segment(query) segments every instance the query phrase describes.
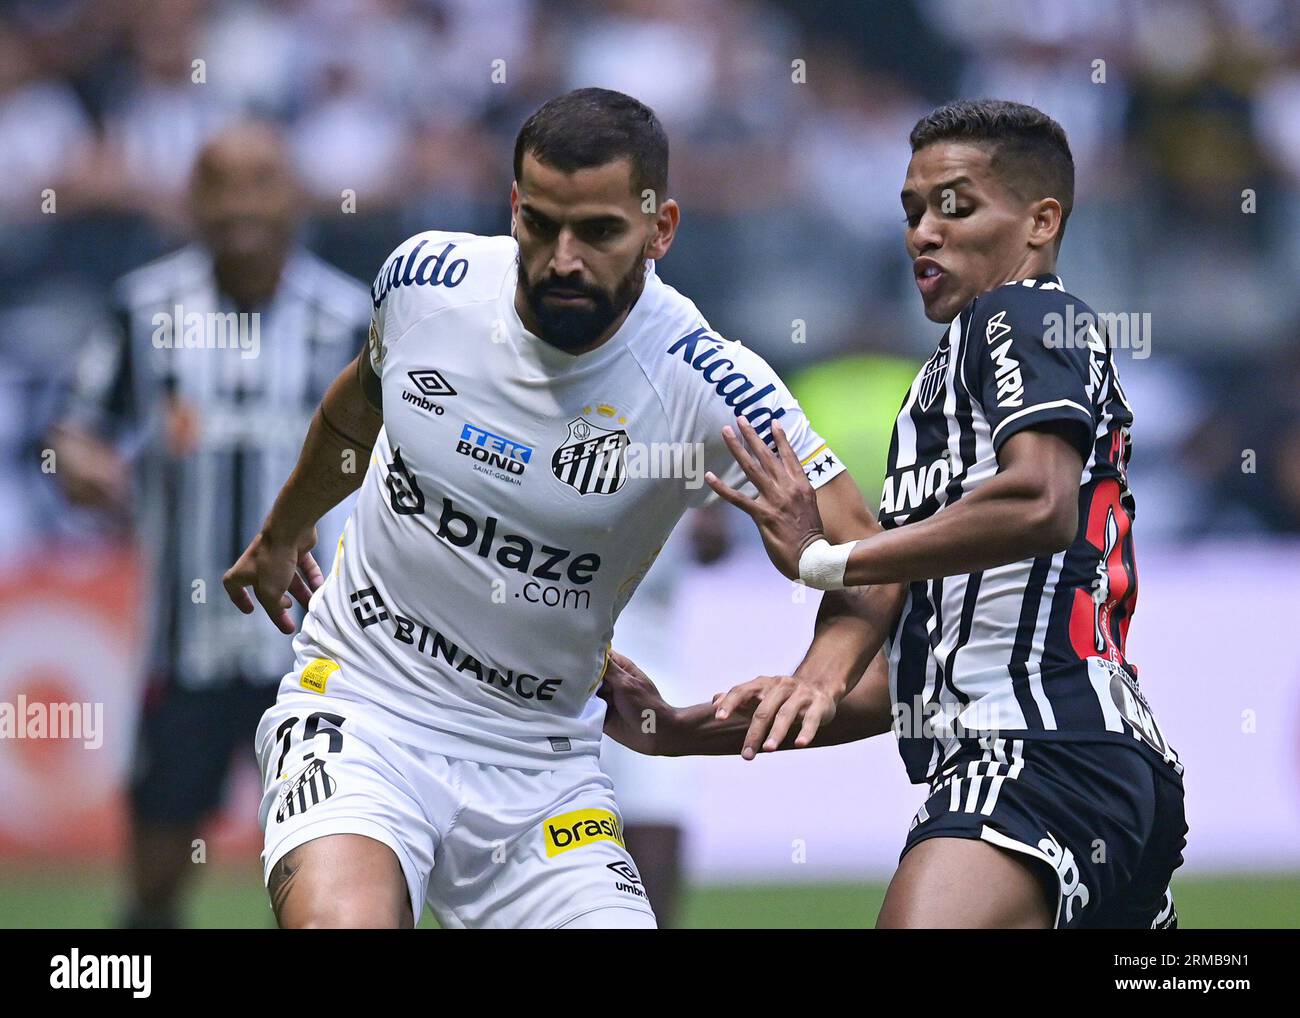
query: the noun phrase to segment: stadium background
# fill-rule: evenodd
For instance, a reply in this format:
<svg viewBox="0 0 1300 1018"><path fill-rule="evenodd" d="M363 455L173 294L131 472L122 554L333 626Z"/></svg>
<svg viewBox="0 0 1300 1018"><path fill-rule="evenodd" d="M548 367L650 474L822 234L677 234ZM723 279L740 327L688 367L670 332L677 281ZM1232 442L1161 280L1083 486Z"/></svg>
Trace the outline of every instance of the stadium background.
<svg viewBox="0 0 1300 1018"><path fill-rule="evenodd" d="M1102 310L1150 314L1149 349L1116 352L1137 416L1134 467L1143 591L1130 642L1155 710L1188 764L1190 844L1176 891L1185 926L1296 925L1300 887L1300 652L1294 639L1300 551L1300 8L1287 0L907 0L885 3L706 0L266 0L255 2L14 0L0 4L0 701L90 699L104 703L108 735L98 751L55 740L0 743L0 926L104 924L116 909L121 787L138 693L133 558L101 521L67 507L40 465L47 431L65 396L69 369L115 277L186 240L182 193L196 147L232 116L252 111L282 124L313 202L307 238L313 250L366 282L397 241L423 228L505 232L512 138L523 118L550 95L593 83L631 92L658 110L672 138L672 193L683 203L684 227L660 274L694 299L720 332L755 347L781 371L875 499L889 424L913 369L933 345L902 249L898 194L915 117L946 97L990 95L1032 102L1062 121L1074 145L1079 188L1060 267L1068 287ZM675 764L690 789L687 922L696 925L870 925L920 790L907 786L891 741L744 762L712 759ZM794 663L815 607L793 603L743 520L732 521L736 547L723 564L685 576L664 638L678 644L694 699ZM229 807L213 828L193 917L201 925L269 925L258 877L252 750ZM356 192L356 212L340 212L343 190ZM42 212L43 190L57 194L57 212Z"/></svg>

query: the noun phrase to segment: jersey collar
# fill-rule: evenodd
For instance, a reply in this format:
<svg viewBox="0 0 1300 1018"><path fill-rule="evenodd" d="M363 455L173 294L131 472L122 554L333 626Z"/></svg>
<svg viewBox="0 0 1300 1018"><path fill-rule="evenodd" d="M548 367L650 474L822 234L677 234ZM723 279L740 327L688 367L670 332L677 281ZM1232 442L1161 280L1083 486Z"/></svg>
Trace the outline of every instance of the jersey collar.
<svg viewBox="0 0 1300 1018"><path fill-rule="evenodd" d="M1060 275L1050 273L1045 273L1035 276L1007 282L1002 286L1021 286L1029 288L1064 290Z"/></svg>

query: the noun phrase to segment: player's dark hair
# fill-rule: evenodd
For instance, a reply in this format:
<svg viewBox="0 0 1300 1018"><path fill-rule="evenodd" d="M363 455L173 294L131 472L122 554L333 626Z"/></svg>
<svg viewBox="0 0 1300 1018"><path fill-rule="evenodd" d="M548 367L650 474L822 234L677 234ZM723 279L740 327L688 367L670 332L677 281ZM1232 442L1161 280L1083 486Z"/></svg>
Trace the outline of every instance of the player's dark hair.
<svg viewBox="0 0 1300 1018"><path fill-rule="evenodd" d="M983 99L956 101L937 108L916 123L909 137L912 153L938 141L968 141L987 144L992 148L992 168L1011 190L1025 200L1052 197L1062 205L1062 220L1056 243L1058 247L1073 206L1074 190L1074 163L1065 131L1055 120L1032 106L1009 101Z"/></svg>
<svg viewBox="0 0 1300 1018"><path fill-rule="evenodd" d="M516 182L520 179L524 154L529 152L540 162L566 173L602 165L623 157L631 162L633 193L639 196L648 187L660 198L666 196L669 146L666 134L654 111L631 96L615 91L594 87L574 90L548 101L525 121L516 139L513 165Z"/></svg>

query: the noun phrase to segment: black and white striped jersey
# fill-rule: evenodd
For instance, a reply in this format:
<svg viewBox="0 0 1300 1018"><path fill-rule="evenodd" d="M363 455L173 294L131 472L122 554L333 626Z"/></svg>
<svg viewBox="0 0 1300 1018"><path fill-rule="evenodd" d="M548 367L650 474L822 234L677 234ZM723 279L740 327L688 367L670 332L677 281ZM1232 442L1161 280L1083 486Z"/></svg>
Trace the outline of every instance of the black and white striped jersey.
<svg viewBox="0 0 1300 1018"><path fill-rule="evenodd" d="M183 685L195 687L241 675L251 681L278 682L292 658L291 643L260 613L242 616L221 590L221 577L253 537L295 464L312 415L329 384L363 347L370 314L367 288L302 249L291 254L272 299L244 314L218 289L209 253L195 244L129 273L114 288L110 320L90 339L75 372L67 418L115 442L135 463L136 533L150 564L147 615L150 669L171 674ZM319 525L317 553L326 570L347 513L338 509Z"/></svg>
<svg viewBox="0 0 1300 1018"><path fill-rule="evenodd" d="M893 432L879 518L886 530L927 519L977 489L998 472L997 451L1017 431L1051 422L1068 422L1084 457L1077 535L1067 550L977 572L912 582L889 646L891 692L901 752L913 781L930 780L957 750L960 740L991 734L1044 739L1113 739L1139 743L1181 769L1138 687L1136 668L1125 657L1125 639L1136 601L1137 575L1131 534L1135 506L1126 478L1133 413L1120 384L1102 322L1084 302L1064 291L1058 276L1046 275L1004 285L972 301L948 327L908 391Z"/></svg>

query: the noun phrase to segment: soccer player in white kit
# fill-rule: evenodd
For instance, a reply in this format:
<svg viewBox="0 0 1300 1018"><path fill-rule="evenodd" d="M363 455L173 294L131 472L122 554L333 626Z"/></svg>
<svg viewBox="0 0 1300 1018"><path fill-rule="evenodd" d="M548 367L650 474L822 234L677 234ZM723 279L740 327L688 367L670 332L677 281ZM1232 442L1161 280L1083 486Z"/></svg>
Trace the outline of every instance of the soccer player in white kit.
<svg viewBox="0 0 1300 1018"><path fill-rule="evenodd" d="M712 498L704 471L744 484L721 433L743 416L766 442L784 432L815 487L825 528L850 541L874 529L856 486L763 359L714 333L694 305L654 274L676 233L679 207L665 198L668 142L653 111L621 93L585 88L548 102L525 123L516 142L510 238L427 231L404 242L387 260L373 285L370 342L322 400L295 469L258 535L225 577L226 591L246 614L257 600L282 630L291 633L290 595L309 604L291 670L256 734L263 779L264 876L280 926L412 926L427 902L444 927L654 927L654 916L622 838L622 819L598 756L605 705L597 696L615 620L682 513ZM819 718L860 677L891 619L878 616L869 590L826 594L789 708ZM359 487L359 496L327 578L308 555L318 517Z"/></svg>

